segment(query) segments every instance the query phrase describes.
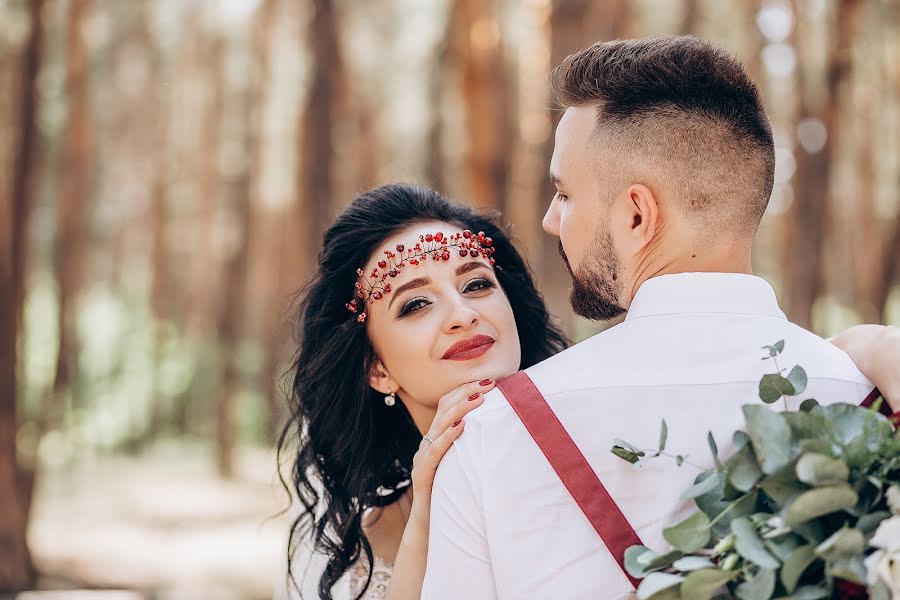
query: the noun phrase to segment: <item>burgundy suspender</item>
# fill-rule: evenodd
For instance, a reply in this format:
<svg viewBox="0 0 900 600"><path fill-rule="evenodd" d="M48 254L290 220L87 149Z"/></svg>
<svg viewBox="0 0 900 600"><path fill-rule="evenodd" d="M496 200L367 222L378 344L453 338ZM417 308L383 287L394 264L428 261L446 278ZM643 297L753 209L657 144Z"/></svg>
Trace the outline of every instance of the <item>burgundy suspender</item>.
<svg viewBox="0 0 900 600"><path fill-rule="evenodd" d="M641 541L544 398L525 372L518 372L497 384L557 474L632 584L637 588L638 580L630 576L625 569L624 555L627 548L633 545L642 545Z"/></svg>
<svg viewBox="0 0 900 600"><path fill-rule="evenodd" d="M893 413L891 408L886 401L883 401L879 408L879 412L893 422L896 426L900 427L900 412ZM876 387L863 401L860 406L865 408L869 408L881 394L879 390Z"/></svg>

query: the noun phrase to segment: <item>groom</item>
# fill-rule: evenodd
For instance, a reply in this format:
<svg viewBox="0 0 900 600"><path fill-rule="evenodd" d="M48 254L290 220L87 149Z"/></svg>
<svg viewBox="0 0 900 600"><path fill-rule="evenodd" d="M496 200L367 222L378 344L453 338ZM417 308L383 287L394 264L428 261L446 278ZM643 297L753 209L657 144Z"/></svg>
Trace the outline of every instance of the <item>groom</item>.
<svg viewBox="0 0 900 600"><path fill-rule="evenodd" d="M712 431L724 456L734 430L743 427L741 405L756 401L758 381L773 368L759 348L786 340L780 366L802 365L810 378L806 395L823 403L863 401L872 386L842 351L786 320L768 283L751 274L751 246L772 189L775 158L771 131L758 91L739 63L724 51L692 36L599 43L567 58L553 73L553 88L565 111L557 130L550 172L557 191L543 221L545 231L560 238L560 251L573 278L572 307L583 317L605 320L627 312L624 322L508 380L468 417L466 431L442 461L434 484L427 572L423 599L615 599L631 597L635 584L622 569L622 555L629 544L642 543L654 549L667 548L661 531L692 511L678 496L693 483L697 468L660 459L637 469L609 452L616 437L643 448L656 447L661 419L668 423L668 447L707 467L707 431ZM563 465L551 466L535 439L563 454ZM579 456L552 425L559 422L587 461L579 467Z"/></svg>

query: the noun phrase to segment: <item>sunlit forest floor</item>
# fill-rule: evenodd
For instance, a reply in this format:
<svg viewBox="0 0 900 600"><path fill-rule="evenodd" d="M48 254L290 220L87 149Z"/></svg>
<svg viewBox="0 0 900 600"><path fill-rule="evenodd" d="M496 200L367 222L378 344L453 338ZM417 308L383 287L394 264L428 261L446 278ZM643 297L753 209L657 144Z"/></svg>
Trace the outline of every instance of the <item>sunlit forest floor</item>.
<svg viewBox="0 0 900 600"><path fill-rule="evenodd" d="M34 558L41 575L40 589L104 589L133 590L139 593L123 595L122 599L270 599L281 563L288 525L286 516L274 516L285 507L288 499L277 480L273 452L246 448L237 451L236 476L228 480L217 476L211 451L180 442L161 444L138 456L105 456L83 459L72 465L45 466L38 479L29 536ZM20 595L20 600L29 600L42 594Z"/></svg>

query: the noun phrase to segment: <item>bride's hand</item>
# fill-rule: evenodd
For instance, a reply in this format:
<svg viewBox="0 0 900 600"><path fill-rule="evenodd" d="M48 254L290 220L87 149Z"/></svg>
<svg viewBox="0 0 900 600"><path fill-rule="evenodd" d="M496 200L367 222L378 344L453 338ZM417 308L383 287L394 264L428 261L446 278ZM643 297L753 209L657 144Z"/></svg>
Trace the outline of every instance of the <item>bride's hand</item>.
<svg viewBox="0 0 900 600"><path fill-rule="evenodd" d="M452 444L463 432L465 425L464 416L483 403L483 395L497 386L492 378L462 385L447 394L440 399L435 417L427 433L433 444L423 438L413 460L412 479L413 503L410 520L427 539L428 525L430 513L431 493L438 464Z"/></svg>
<svg viewBox="0 0 900 600"><path fill-rule="evenodd" d="M894 412L900 411L900 328L892 326L872 325L860 325L851 328L832 338L831 342L849 354L860 370L878 387Z"/></svg>

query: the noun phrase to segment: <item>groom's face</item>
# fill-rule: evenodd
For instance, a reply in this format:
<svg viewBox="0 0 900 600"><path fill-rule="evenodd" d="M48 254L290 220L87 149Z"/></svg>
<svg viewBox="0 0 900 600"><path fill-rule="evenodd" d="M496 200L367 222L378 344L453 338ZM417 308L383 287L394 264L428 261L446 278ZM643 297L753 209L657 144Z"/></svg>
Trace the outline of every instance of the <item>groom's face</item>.
<svg viewBox="0 0 900 600"><path fill-rule="evenodd" d="M599 165L597 142L591 139L596 122L597 109L590 107L570 107L565 111L556 131L555 145L550 167L550 175L556 187L556 193L543 220L544 231L560 238L560 253L573 279L571 303L575 313L593 320L606 320L626 311L622 306L623 275L615 238L611 227L616 190L602 179L603 165Z"/></svg>

